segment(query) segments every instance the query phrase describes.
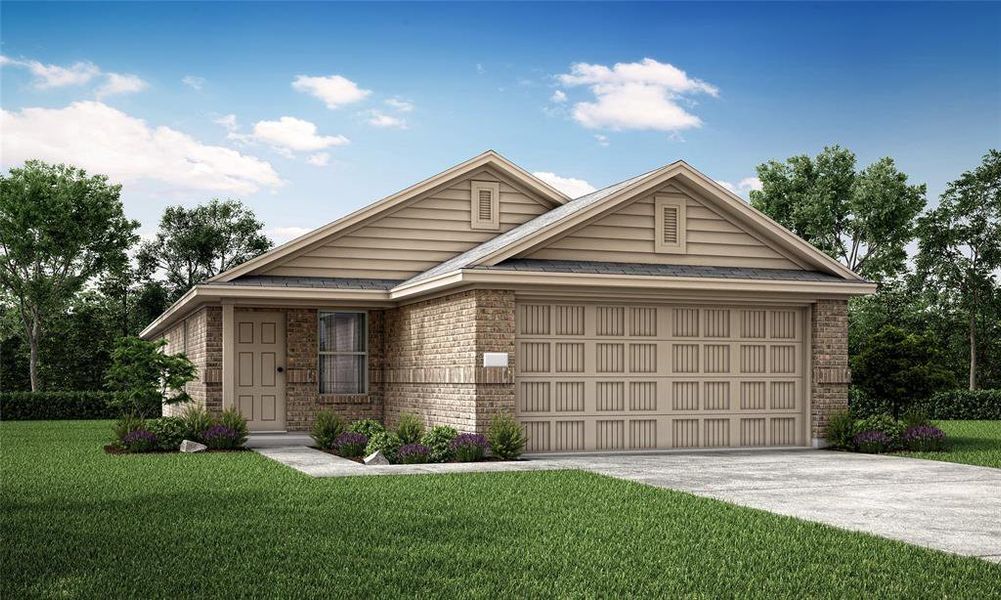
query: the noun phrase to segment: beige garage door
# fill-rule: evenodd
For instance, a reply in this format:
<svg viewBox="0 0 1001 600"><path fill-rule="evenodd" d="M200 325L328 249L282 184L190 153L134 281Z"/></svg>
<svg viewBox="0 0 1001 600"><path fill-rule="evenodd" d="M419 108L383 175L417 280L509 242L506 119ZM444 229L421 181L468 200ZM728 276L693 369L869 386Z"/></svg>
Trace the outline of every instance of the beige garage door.
<svg viewBox="0 0 1001 600"><path fill-rule="evenodd" d="M544 302L518 303L516 375L517 414L529 437L529 452L775 446L806 446L806 393L804 381L806 310L798 307L766 307L600 304Z"/></svg>

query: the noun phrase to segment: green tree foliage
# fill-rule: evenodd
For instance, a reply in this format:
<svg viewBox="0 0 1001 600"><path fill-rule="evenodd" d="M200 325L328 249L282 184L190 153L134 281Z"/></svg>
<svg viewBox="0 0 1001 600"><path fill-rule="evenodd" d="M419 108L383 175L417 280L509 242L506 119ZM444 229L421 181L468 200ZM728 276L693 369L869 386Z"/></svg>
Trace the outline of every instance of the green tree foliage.
<svg viewBox="0 0 1001 600"><path fill-rule="evenodd" d="M133 337L125 337L120 339L112 354L112 363L106 374L107 387L112 391L122 392L123 403L122 412L126 414L137 414L142 418L144 409L152 404L174 404L188 402L190 398L184 389L185 384L193 380L197 373L195 366L182 354L171 355L163 352L166 340L148 341Z"/></svg>
<svg viewBox="0 0 1001 600"><path fill-rule="evenodd" d="M763 188L750 194L752 205L856 272L877 282L903 272L907 257L905 247L914 238L914 221L925 205L926 186L908 185L906 174L899 172L891 158L883 158L856 172L856 156L846 148L828 146L815 158L804 155L790 157L786 162L770 161L756 167Z"/></svg>
<svg viewBox="0 0 1001 600"><path fill-rule="evenodd" d="M168 207L162 216L156 238L142 244L137 255L139 269L148 279L161 274L172 301L178 298L193 286L262 253L271 247L271 241L261 232L263 225L251 210L238 201L213 199L211 202L188 209L181 206Z"/></svg>
<svg viewBox="0 0 1001 600"><path fill-rule="evenodd" d="M934 340L929 336L910 333L892 325L886 325L870 339L858 354L852 357L852 370L858 386L871 397L892 407L894 417L899 418L900 414L916 401L924 400L935 392L956 385L955 376L942 365Z"/></svg>
<svg viewBox="0 0 1001 600"><path fill-rule="evenodd" d="M1001 301L998 273L1001 268L1001 151L991 149L983 158L982 165L965 173L948 185L940 200L939 206L919 220L919 250L916 262L918 277L933 302L945 310L963 316L968 342L968 387L972 390L978 386L978 358L983 346L993 347L997 342Z"/></svg>
<svg viewBox="0 0 1001 600"><path fill-rule="evenodd" d="M104 175L88 176L83 170L64 165L52 165L39 161L27 161L22 168L12 168L7 175L0 175L0 283L11 300L19 318L29 347L29 375L32 392L43 387L39 374L39 348L43 333L53 316L63 311L89 280L126 262L126 249L137 239L134 232L139 224L125 217L119 194L121 186L109 184Z"/></svg>

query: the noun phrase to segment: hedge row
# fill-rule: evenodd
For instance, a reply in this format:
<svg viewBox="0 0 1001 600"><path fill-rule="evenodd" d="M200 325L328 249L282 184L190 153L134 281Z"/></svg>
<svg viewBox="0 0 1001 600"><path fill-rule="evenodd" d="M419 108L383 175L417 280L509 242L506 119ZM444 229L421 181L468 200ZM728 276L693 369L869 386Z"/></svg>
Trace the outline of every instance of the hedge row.
<svg viewBox="0 0 1001 600"><path fill-rule="evenodd" d="M1001 389L965 390L960 389L936 393L921 406L932 419L989 420L1001 420Z"/></svg>
<svg viewBox="0 0 1001 600"><path fill-rule="evenodd" d="M0 420L8 421L23 420L118 419L120 411L109 403L116 397L112 392L72 391L67 392L0 392ZM151 404L145 412L150 418L160 416L160 408L158 404Z"/></svg>

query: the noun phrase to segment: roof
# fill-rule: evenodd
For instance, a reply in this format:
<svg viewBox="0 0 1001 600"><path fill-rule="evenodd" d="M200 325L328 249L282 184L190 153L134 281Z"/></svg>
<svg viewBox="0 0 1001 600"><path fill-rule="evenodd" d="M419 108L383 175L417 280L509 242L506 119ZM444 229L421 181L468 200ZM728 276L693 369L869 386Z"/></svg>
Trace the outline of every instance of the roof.
<svg viewBox="0 0 1001 600"><path fill-rule="evenodd" d="M565 273L634 275L643 276L716 278L729 279L777 280L796 281L815 281L835 283L853 283L840 277L823 272L785 269L680 265L556 260L523 259L510 259L493 266L479 266L473 268L487 270L519 271Z"/></svg>
<svg viewBox="0 0 1001 600"><path fill-rule="evenodd" d="M254 287L280 287L322 289L366 289L389 290L401 283L399 280L346 278L314 277L280 276L243 276L227 282L214 282L214 285L243 286Z"/></svg>

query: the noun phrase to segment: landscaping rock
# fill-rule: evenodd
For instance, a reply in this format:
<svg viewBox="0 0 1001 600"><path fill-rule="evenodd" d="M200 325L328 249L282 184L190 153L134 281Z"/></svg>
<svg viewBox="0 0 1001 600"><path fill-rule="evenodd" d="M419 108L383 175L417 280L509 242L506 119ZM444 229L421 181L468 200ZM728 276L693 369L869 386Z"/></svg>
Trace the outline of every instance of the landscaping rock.
<svg viewBox="0 0 1001 600"><path fill-rule="evenodd" d="M364 458L364 463L367 465L389 465L390 463L381 450L375 452L368 456Z"/></svg>
<svg viewBox="0 0 1001 600"><path fill-rule="evenodd" d="M187 453L203 452L203 451L207 450L207 446L203 444L190 440L184 439L180 446L180 452Z"/></svg>

